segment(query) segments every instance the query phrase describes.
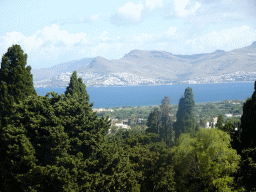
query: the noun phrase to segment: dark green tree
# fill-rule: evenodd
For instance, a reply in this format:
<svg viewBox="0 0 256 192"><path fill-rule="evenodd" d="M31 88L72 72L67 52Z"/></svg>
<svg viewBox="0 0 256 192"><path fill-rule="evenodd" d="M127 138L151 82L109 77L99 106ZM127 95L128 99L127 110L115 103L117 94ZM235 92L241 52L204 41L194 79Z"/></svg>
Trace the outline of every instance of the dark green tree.
<svg viewBox="0 0 256 192"><path fill-rule="evenodd" d="M173 123L173 127L175 132L175 142L178 139L181 133L182 129L184 126L184 120L183 120L185 112L185 98L183 97L181 98L180 98L178 106L178 110L176 114L176 122Z"/></svg>
<svg viewBox="0 0 256 192"><path fill-rule="evenodd" d="M222 114L219 114L217 121L216 127L218 127L220 129L224 128L223 127L223 118Z"/></svg>
<svg viewBox="0 0 256 192"><path fill-rule="evenodd" d="M0 160L0 178L1 176L0 187L2 189L7 187L5 186L9 186L10 191L16 191L16 189L20 187L16 182L15 178L20 171L17 167L22 164L27 164L26 160L29 156L33 154L33 151L29 151L31 143L23 136L24 130L23 128L17 129L10 124L9 120L15 114L14 105L16 103L18 103L26 98L31 95L37 95L33 85L33 77L31 73L31 67L29 66L26 67L27 61L27 54L25 54L19 45L14 45L8 48L7 52L3 55L1 63L0 76L0 151L1 155ZM9 166L11 166L8 156L7 151L9 150L13 150L17 153L20 152L20 153L24 152L24 157L20 156L12 163L17 163L15 170L7 170ZM11 144L14 140L21 144L17 146L9 146L5 144L10 142ZM13 134L13 137L7 134ZM20 160L20 163L17 162Z"/></svg>
<svg viewBox="0 0 256 192"><path fill-rule="evenodd" d="M255 89L253 94L251 98L247 99L245 103L243 105L243 114L241 118L240 134L240 138L242 143L242 147L243 149L252 148L256 147L256 139L254 135L254 134L256 130L256 82L255 80L254 89Z"/></svg>
<svg viewBox="0 0 256 192"><path fill-rule="evenodd" d="M195 125L194 110L195 102L193 96L192 89L189 87L188 86L185 90L184 96L185 102L185 111L183 119L184 127L183 125L181 133L187 133L195 131Z"/></svg>
<svg viewBox="0 0 256 192"><path fill-rule="evenodd" d="M160 111L158 111L158 108L154 108L154 110L150 112L149 116L148 117L147 124L146 124L148 128L146 129L146 133L154 133L159 134L160 132Z"/></svg>
<svg viewBox="0 0 256 192"><path fill-rule="evenodd" d="M2 127L7 125L7 122L5 121L6 117L10 117L13 111L13 102L17 103L21 100L23 100L30 95L37 95L33 85L33 76L30 71L31 71L31 67L29 66L26 67L27 61L27 54L24 54L23 50L21 49L20 45L14 45L11 47L9 47L7 52L3 55L1 64L0 75L0 117Z"/></svg>
<svg viewBox="0 0 256 192"><path fill-rule="evenodd" d="M89 95L88 95L86 90L86 86L83 82L81 77L77 78L77 73L78 72L74 71L71 76L70 78L70 82L67 88L66 87L65 95L67 96L68 92L70 95L74 95L76 93L78 94L78 98L82 100L85 99L85 100L89 105Z"/></svg>
<svg viewBox="0 0 256 192"><path fill-rule="evenodd" d="M175 137L173 129L173 124L172 126L173 120L171 116L171 112L170 114L172 108L171 105L171 99L167 96L161 101L160 110L160 116L161 128L159 132L161 138L165 141L168 146L172 145L174 142Z"/></svg>
<svg viewBox="0 0 256 192"><path fill-rule="evenodd" d="M228 122L221 128L220 129L225 132L229 134L231 136L234 131L234 123L233 123L230 121Z"/></svg>
<svg viewBox="0 0 256 192"><path fill-rule="evenodd" d="M241 156L242 158L241 164L238 176L237 177L238 182L241 186L245 188L246 191L255 191L256 189L256 185L253 179L254 178L256 177L256 141L255 137L256 125L256 82L255 80L254 87L254 92L252 95L252 97L247 99L243 105L243 114L241 118L241 124L238 128L240 137L240 142L234 146L236 149Z"/></svg>
<svg viewBox="0 0 256 192"><path fill-rule="evenodd" d="M1 151L6 152L5 157L1 156L1 177L3 181L2 187L5 191L12 190L12 183L21 191L29 191L33 190L42 191L88 191L96 190L99 185L103 182L103 177L100 176L105 165L108 165L109 155L104 160L104 151L106 131L109 129L110 123L107 119L98 117L87 100L81 98L88 98L88 95L80 95L74 90L71 94L61 95L51 92L53 97L49 98L49 91L44 97L35 95L29 96L17 104L14 103L15 114L10 119L11 124L1 130L1 138L3 145L1 145Z"/></svg>
<svg viewBox="0 0 256 192"><path fill-rule="evenodd" d="M176 116L176 121L173 126L174 126L175 135L176 139L177 140L179 136L183 133L191 133L199 129L199 126L197 125L196 124L194 116L194 108L195 104L193 96L192 89L189 87L188 86L185 90L184 97L180 98L179 102L178 109Z"/></svg>

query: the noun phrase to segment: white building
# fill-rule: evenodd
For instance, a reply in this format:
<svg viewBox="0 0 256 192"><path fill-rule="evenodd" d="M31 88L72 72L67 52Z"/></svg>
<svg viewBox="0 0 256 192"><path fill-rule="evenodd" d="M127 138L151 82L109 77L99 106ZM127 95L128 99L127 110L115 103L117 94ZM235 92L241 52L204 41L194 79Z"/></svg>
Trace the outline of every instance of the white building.
<svg viewBox="0 0 256 192"><path fill-rule="evenodd" d="M122 123L117 123L114 125L118 127L118 129L130 129L130 126L127 125Z"/></svg>
<svg viewBox="0 0 256 192"><path fill-rule="evenodd" d="M225 117L232 117L234 115L230 114L224 114Z"/></svg>

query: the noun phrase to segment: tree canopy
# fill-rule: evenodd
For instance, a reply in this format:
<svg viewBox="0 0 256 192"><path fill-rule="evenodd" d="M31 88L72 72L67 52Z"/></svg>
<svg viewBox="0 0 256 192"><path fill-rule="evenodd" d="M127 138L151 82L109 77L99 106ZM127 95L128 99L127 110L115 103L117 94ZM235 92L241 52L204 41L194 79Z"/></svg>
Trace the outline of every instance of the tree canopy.
<svg viewBox="0 0 256 192"><path fill-rule="evenodd" d="M226 191L232 191L233 181L232 174L236 172L238 168L240 157L235 150L231 148L230 141L230 136L224 132L220 130L216 129L200 129L193 137L189 134L181 134L175 145L171 150L174 154L173 159L175 175L176 191L223 191L224 187Z"/></svg>

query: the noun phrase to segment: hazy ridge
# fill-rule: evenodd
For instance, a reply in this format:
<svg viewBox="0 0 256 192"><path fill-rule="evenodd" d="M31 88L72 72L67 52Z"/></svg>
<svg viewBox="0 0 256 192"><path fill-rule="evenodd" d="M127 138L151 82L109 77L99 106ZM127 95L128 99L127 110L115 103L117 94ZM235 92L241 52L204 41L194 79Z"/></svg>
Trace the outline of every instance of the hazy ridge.
<svg viewBox="0 0 256 192"><path fill-rule="evenodd" d="M248 81L256 79L256 41L252 45L230 51L217 50L211 53L188 55L176 55L163 51L155 51L133 50L120 59L110 60L99 56L94 58L86 58L79 60L58 64L50 68L32 69L33 78L35 87L58 87L67 86L70 79L69 78L73 71L77 70L78 77L82 77L87 86L104 86L151 85L175 84L180 83L210 83L242 81Z"/></svg>

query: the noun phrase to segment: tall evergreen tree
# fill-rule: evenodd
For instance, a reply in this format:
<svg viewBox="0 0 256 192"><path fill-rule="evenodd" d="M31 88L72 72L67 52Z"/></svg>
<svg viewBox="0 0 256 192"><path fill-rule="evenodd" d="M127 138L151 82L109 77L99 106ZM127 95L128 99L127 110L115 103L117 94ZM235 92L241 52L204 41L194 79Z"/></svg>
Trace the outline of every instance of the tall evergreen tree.
<svg viewBox="0 0 256 192"><path fill-rule="evenodd" d="M222 114L219 114L217 121L216 126L217 127L220 129L224 128L223 127L223 118Z"/></svg>
<svg viewBox="0 0 256 192"><path fill-rule="evenodd" d="M148 117L147 124L146 124L148 128L146 131L148 133L154 133L159 134L160 132L160 111L158 111L158 108L153 108L155 109L151 112L150 113Z"/></svg>
<svg viewBox="0 0 256 192"><path fill-rule="evenodd" d="M179 134L192 132L196 130L196 124L194 116L194 108L195 104L193 96L192 89L189 87L188 86L185 90L184 97L182 97L179 101L178 110L176 116L176 121L174 124L174 128L176 140L177 140L180 135Z"/></svg>
<svg viewBox="0 0 256 192"><path fill-rule="evenodd" d="M7 126L7 119L12 115L13 109L13 102L17 103L21 100L23 100L30 95L37 95L33 85L33 76L30 71L32 70L30 66L25 67L27 63L27 54L24 54L23 50L21 49L20 45L14 45L11 47L9 47L7 52L3 55L1 64L0 75L0 113L1 127Z"/></svg>
<svg viewBox="0 0 256 192"><path fill-rule="evenodd" d="M184 125L184 124L183 120L185 112L185 98L183 97L181 98L180 98L178 106L178 110L176 114L176 122L173 123L173 127L175 132L175 141L179 138L180 134L181 134L182 128Z"/></svg>
<svg viewBox="0 0 256 192"><path fill-rule="evenodd" d="M160 108L161 112L160 123L161 121L160 137L165 141L168 146L172 145L174 141L174 137L173 124L172 126L173 121L170 115L171 109L172 109L171 105L171 101L169 97L167 95L161 102Z"/></svg>
<svg viewBox="0 0 256 192"><path fill-rule="evenodd" d="M26 98L31 95L37 95L33 85L33 77L31 73L30 74L31 69L30 65L26 67L27 58L27 54L25 54L19 45L14 45L8 48L7 52L3 55L1 63L0 76L0 155L1 153L0 162L0 188L2 189L7 187L11 191L17 191L19 187L15 178L18 175L14 173L25 171L18 167L25 165L28 167L34 163L28 163L28 159L33 159L33 151L30 151L31 145L29 141L23 136L25 131L23 128L17 129L11 125L10 120L14 115L15 111L14 104L20 102ZM7 151L12 154L23 154L24 156L19 155L11 164ZM12 164L16 164L14 169L9 169ZM7 145L9 142L13 144L13 143L17 142L17 145Z"/></svg>
<svg viewBox="0 0 256 192"><path fill-rule="evenodd" d="M240 134L240 138L242 143L242 147L243 149L252 148L256 147L256 140L254 134L256 131L256 82L255 80L254 89L255 89L253 94L251 98L247 99L246 101L243 105L243 116L242 114L241 119Z"/></svg>
<svg viewBox="0 0 256 192"><path fill-rule="evenodd" d="M86 90L86 86L83 82L81 77L77 78L77 71L74 71L71 76L69 85L68 86L66 89L65 93L66 97L69 92L70 95L74 95L76 93L78 94L78 98L82 100L85 100L89 105L89 95L88 95Z"/></svg>
<svg viewBox="0 0 256 192"><path fill-rule="evenodd" d="M195 102L193 96L192 89L189 87L188 86L185 90L184 96L185 100L185 111L183 120L184 126L183 125L181 133L186 133L193 132L195 129L195 125L194 110Z"/></svg>

